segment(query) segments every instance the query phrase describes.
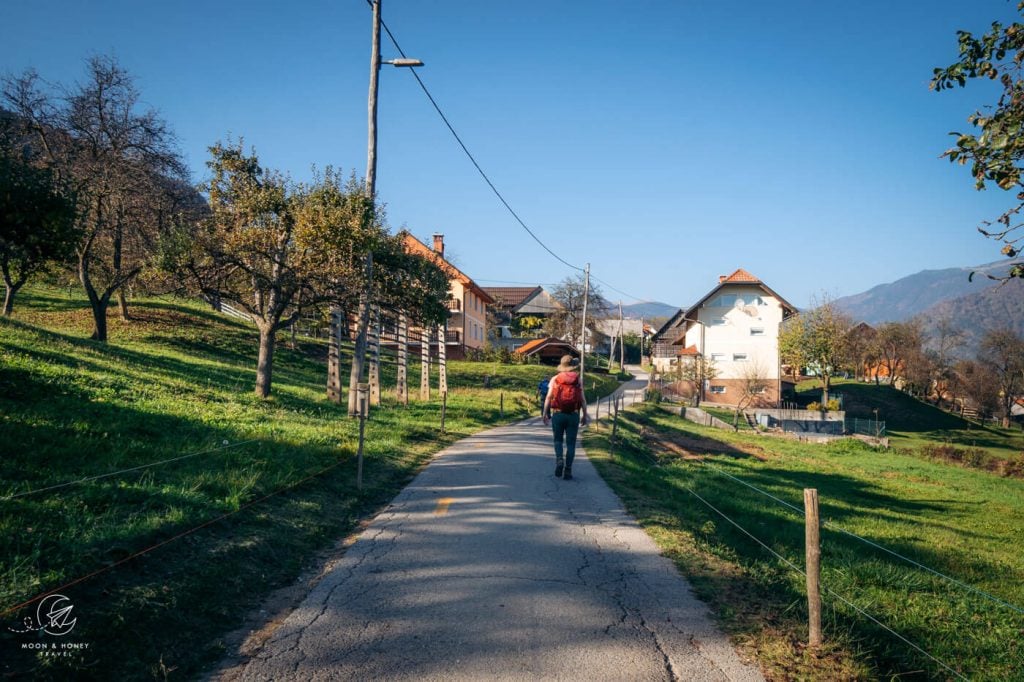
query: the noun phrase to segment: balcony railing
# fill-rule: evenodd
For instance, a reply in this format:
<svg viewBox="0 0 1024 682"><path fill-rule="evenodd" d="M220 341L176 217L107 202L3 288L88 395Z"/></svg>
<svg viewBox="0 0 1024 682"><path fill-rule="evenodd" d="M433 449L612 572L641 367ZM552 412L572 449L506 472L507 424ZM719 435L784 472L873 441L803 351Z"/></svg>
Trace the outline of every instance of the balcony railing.
<svg viewBox="0 0 1024 682"><path fill-rule="evenodd" d="M455 312L462 311L461 300L452 298L449 298L446 303L448 310Z"/></svg>

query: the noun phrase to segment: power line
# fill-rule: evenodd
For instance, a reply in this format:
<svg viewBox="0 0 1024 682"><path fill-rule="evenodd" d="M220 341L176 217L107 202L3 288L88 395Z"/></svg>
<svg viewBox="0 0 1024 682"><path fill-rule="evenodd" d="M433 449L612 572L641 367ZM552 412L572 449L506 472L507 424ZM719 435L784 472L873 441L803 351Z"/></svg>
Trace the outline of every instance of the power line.
<svg viewBox="0 0 1024 682"><path fill-rule="evenodd" d="M496 187L471 153L444 113L418 74L415 69L408 69L412 74L440 117L472 164L499 200L518 223L539 245L558 261L575 270L583 273L584 269L565 260L548 247L526 224L519 216ZM407 57L387 25L382 20L381 24L392 43L403 58ZM369 5L373 6L371 0L367 0Z"/></svg>
<svg viewBox="0 0 1024 682"><path fill-rule="evenodd" d="M644 299L623 291L613 286L607 282L597 277L592 274L591 278L604 285L610 289L630 299L634 300L638 302L643 302L649 299Z"/></svg>

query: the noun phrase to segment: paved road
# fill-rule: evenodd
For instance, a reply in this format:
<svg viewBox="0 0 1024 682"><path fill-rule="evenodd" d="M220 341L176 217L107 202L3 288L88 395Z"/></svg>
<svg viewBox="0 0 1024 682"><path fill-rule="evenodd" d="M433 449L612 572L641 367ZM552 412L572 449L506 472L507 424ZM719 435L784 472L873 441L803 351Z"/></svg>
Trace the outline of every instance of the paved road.
<svg viewBox="0 0 1024 682"><path fill-rule="evenodd" d="M705 607L693 597L686 582L631 518L579 449L572 481L555 480L549 432L535 419L488 431L448 447L381 513L243 669L240 680L513 680L536 679L593 680L762 680L756 669L742 664L724 636L711 625Z"/></svg>

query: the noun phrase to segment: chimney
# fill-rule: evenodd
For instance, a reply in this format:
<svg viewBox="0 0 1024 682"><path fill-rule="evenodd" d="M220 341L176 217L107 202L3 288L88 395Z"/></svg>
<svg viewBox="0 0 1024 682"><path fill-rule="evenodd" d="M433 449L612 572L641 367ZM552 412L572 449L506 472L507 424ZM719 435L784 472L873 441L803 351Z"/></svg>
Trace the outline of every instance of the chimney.
<svg viewBox="0 0 1024 682"><path fill-rule="evenodd" d="M433 251L441 257L444 258L444 235L441 233L433 233Z"/></svg>
<svg viewBox="0 0 1024 682"><path fill-rule="evenodd" d="M720 275L718 280L720 284L721 283L725 282L728 276L726 275ZM436 243L436 235L435 237L435 245Z"/></svg>

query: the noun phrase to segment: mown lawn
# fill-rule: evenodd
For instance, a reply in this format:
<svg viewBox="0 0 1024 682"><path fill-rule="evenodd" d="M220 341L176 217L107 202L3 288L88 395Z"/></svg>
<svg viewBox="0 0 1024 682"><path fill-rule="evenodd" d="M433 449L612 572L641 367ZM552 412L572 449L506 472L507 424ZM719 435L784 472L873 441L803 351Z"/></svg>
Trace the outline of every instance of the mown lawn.
<svg viewBox="0 0 1024 682"><path fill-rule="evenodd" d="M1024 614L975 594L840 531L853 533L1021 608L1024 604L1024 554L1019 550L1024 533L1024 481L873 449L854 441L817 445L704 428L647 404L620 416L620 441L611 443L606 432L590 430L585 441L588 454L631 511L693 583L700 597L709 603L724 627L761 662L770 679L939 679L1024 680ZM802 489L818 489L822 521L822 587L841 596L955 670L947 670L827 592L823 593L825 647L816 653L807 649L805 579L712 509L711 505L798 567L805 566ZM797 512L744 485L748 483L798 508Z"/></svg>
<svg viewBox="0 0 1024 682"><path fill-rule="evenodd" d="M224 653L224 637L270 592L295 580L320 551L332 546L390 499L434 453L450 442L492 425L524 418L536 412L535 386L549 368L451 361L445 435L439 434L440 402L436 387L429 402L418 402L419 363L409 363L413 401L404 409L390 398L395 368L390 360L383 369L385 403L367 423L363 491L355 489L356 421L325 397L325 346L302 337L294 350L282 339L275 359L273 396L265 402L253 396L256 344L253 329L186 300L162 299L133 302L131 323L121 323L111 312L109 344L89 341L90 313L78 294L38 286L19 295L13 319L0 321L0 620L0 675L44 679L192 678ZM75 630L63 637L12 633L37 606L13 607L57 587L74 603ZM60 640L89 645L66 658L44 657L22 645ZM594 376L596 393L608 393L618 384L613 378ZM106 474L163 460L177 460L110 476ZM82 479L94 479L50 490L40 489Z"/></svg>

